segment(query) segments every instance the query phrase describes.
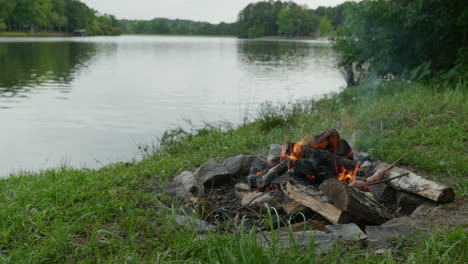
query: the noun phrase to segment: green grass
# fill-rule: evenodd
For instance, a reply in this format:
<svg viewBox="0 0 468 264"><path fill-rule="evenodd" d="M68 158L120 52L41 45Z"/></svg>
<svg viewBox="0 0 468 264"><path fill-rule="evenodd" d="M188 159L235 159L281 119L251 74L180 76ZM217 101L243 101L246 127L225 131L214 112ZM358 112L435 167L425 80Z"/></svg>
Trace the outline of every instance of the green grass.
<svg viewBox="0 0 468 264"><path fill-rule="evenodd" d="M184 170L192 170L212 158L219 160L241 153L265 153L270 144L298 140L305 135L313 135L327 129L336 127L344 137L361 150L367 151L387 161L392 161L404 153L410 153L401 163L427 172L454 187L458 196L466 195L467 148L467 88L465 84L452 85L388 82L374 87L354 87L318 101L305 101L283 106L265 103L257 121L235 128L227 124L207 124L204 128L191 130L174 129L165 133L158 148L140 147L147 154L142 161L112 164L99 170L62 168L34 173L22 173L0 181L0 262L11 263L169 263L283 263L287 262L310 263L361 263L449 263L465 263L467 258L467 230L460 227L447 231L439 230L417 243L405 240L395 252L373 257L366 251L351 247L338 246L326 255L313 255L313 249L305 250L296 247L286 251L274 246L267 248L257 246L254 231L240 226L238 231L230 234L216 233L198 237L194 230L182 228L171 222L180 202L172 200L160 192L170 180Z"/></svg>
<svg viewBox="0 0 468 264"><path fill-rule="evenodd" d="M233 35L212 35L194 34L123 34L121 35L128 36L159 36L178 37L206 37L225 38L237 38L237 36Z"/></svg>
<svg viewBox="0 0 468 264"><path fill-rule="evenodd" d="M310 36L287 36L278 35L274 36L268 36L255 38L255 39L264 40L327 40L327 38L326 37Z"/></svg>
<svg viewBox="0 0 468 264"><path fill-rule="evenodd" d="M68 35L64 33L52 32L50 33L46 32L39 32L35 33L25 32L0 32L0 37L45 37L49 36L53 37L62 36L66 36Z"/></svg>
<svg viewBox="0 0 468 264"><path fill-rule="evenodd" d="M5 37L20 37L29 36L32 34L25 32L0 32L0 36Z"/></svg>

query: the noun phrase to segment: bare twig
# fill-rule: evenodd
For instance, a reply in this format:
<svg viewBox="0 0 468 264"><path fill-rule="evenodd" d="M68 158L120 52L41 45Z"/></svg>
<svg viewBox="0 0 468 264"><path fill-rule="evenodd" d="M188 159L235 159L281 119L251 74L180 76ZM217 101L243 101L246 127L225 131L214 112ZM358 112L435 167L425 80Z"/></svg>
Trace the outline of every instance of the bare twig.
<svg viewBox="0 0 468 264"><path fill-rule="evenodd" d="M383 169L379 169L371 176L366 179L366 181L367 183L371 183L379 181L384 178L385 174L392 168L402 159L408 154L406 153L403 155L394 162L388 167Z"/></svg>
<svg viewBox="0 0 468 264"><path fill-rule="evenodd" d="M386 167L386 171L390 170L392 168L401 160L406 156L407 156L408 153L406 153L404 154L394 162L387 168Z"/></svg>

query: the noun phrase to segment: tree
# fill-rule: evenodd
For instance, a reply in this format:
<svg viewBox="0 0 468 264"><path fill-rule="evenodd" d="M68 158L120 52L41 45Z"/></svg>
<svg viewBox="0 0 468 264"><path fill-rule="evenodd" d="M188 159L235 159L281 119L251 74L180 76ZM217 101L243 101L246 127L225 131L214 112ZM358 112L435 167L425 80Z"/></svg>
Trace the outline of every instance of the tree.
<svg viewBox="0 0 468 264"><path fill-rule="evenodd" d="M0 0L0 18L2 18L6 24L11 24L11 20L13 11L15 9L17 1L7 0Z"/></svg>
<svg viewBox="0 0 468 264"><path fill-rule="evenodd" d="M320 22L318 26L318 30L321 36L328 36L332 31L333 33L333 26L328 18L324 16L320 18Z"/></svg>
<svg viewBox="0 0 468 264"><path fill-rule="evenodd" d="M0 18L0 31L3 31L7 29L7 27L5 23L4 24L4 19L2 18Z"/></svg>
<svg viewBox="0 0 468 264"><path fill-rule="evenodd" d="M406 75L414 69L426 69L433 75L453 68L460 60L463 48L468 45L468 39L466 35L467 21L466 3L462 0L441 1L435 0L365 0L349 7L344 24L338 31L334 41L336 49L340 52L340 65L350 69L354 66L369 64L372 71L381 76L390 73L397 75Z"/></svg>
<svg viewBox="0 0 468 264"><path fill-rule="evenodd" d="M282 9L279 13L277 22L278 26L278 34L291 36L294 35L309 35L313 33L317 30L319 19L314 13L309 10L304 6L299 6L297 5L290 8L286 8Z"/></svg>
<svg viewBox="0 0 468 264"><path fill-rule="evenodd" d="M282 35L292 35L295 29L292 18L291 19L290 9L285 8L280 11L278 15L278 21L277 19L278 28L278 33Z"/></svg>
<svg viewBox="0 0 468 264"><path fill-rule="evenodd" d="M296 6L298 5L292 2L287 2L275 1L271 0L269 1L265 1L254 3L247 5L244 9L240 11L237 22L239 31L239 37L249 37L249 32L251 33L256 30L262 29L256 33L263 32L261 36L270 36L278 34L278 26L277 22L280 11L289 7Z"/></svg>
<svg viewBox="0 0 468 264"><path fill-rule="evenodd" d="M250 38L255 38L260 37L265 35L265 30L261 26L253 25L248 30L247 37Z"/></svg>
<svg viewBox="0 0 468 264"><path fill-rule="evenodd" d="M66 27L67 23L67 18L65 15L65 1L63 0L52 0L52 11L50 17L49 16L51 26L52 26L61 33L62 29L62 28Z"/></svg>

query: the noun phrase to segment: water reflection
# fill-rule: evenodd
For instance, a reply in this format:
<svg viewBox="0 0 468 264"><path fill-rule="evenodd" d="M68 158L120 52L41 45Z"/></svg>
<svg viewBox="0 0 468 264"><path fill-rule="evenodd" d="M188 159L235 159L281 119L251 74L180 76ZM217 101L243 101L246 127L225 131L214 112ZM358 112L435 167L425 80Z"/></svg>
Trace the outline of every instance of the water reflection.
<svg viewBox="0 0 468 264"><path fill-rule="evenodd" d="M314 59L325 58L328 60L333 56L332 51L327 43L320 42L296 41L267 41L245 40L238 43L238 52L243 63L260 65L267 64L273 66L281 66L286 64L298 67L304 66L308 64L311 57L314 57Z"/></svg>
<svg viewBox="0 0 468 264"><path fill-rule="evenodd" d="M62 93L70 92L71 88L70 85L79 70L86 65L96 53L96 43L60 42L0 42L0 98L12 98L27 97L37 89L56 90Z"/></svg>
<svg viewBox="0 0 468 264"><path fill-rule="evenodd" d="M237 46L238 59L240 68L244 73L244 80L247 80L241 84L254 96L248 98L256 97L275 102L279 101L282 102L319 96L331 92L337 91L341 84L341 79L336 69L336 55L328 42L310 41L283 41L245 40L239 42Z"/></svg>
<svg viewBox="0 0 468 264"><path fill-rule="evenodd" d="M328 44L310 42L246 41L232 38L158 37L125 36L119 37L61 38L0 38L0 123L5 124L0 135L0 146L8 151L0 152L0 177L21 169L37 170L64 164L80 167L99 167L109 162L126 161L139 156L137 145L153 143L166 129L184 124L183 120L190 120L194 126L223 120L238 124L254 118L261 103L265 101L286 101L320 96L326 93L338 91L345 83L335 66L335 54Z"/></svg>

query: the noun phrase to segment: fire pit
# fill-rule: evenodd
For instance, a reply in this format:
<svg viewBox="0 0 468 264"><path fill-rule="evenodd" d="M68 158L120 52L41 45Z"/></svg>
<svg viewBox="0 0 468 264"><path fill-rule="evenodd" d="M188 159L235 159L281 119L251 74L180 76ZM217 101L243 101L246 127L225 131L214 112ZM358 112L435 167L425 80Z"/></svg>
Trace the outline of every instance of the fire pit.
<svg viewBox="0 0 468 264"><path fill-rule="evenodd" d="M361 228L380 225L396 217L410 215L420 205L427 202L444 203L454 201L454 191L446 186L424 178L411 171L373 159L369 154L353 151L348 143L342 139L336 130L329 130L313 137L307 137L296 143L288 143L281 145L271 145L269 156L265 159L258 155L240 155L229 158L221 164L211 159L193 172L186 171L177 176L168 187L168 192L172 195L185 196L187 203L204 221L220 230L229 231L242 221L243 225L265 228L262 224L265 214L265 207L274 208L280 220L274 225L279 228L287 223L291 224L302 222L307 223L309 229L324 230L326 225L355 223Z"/></svg>

